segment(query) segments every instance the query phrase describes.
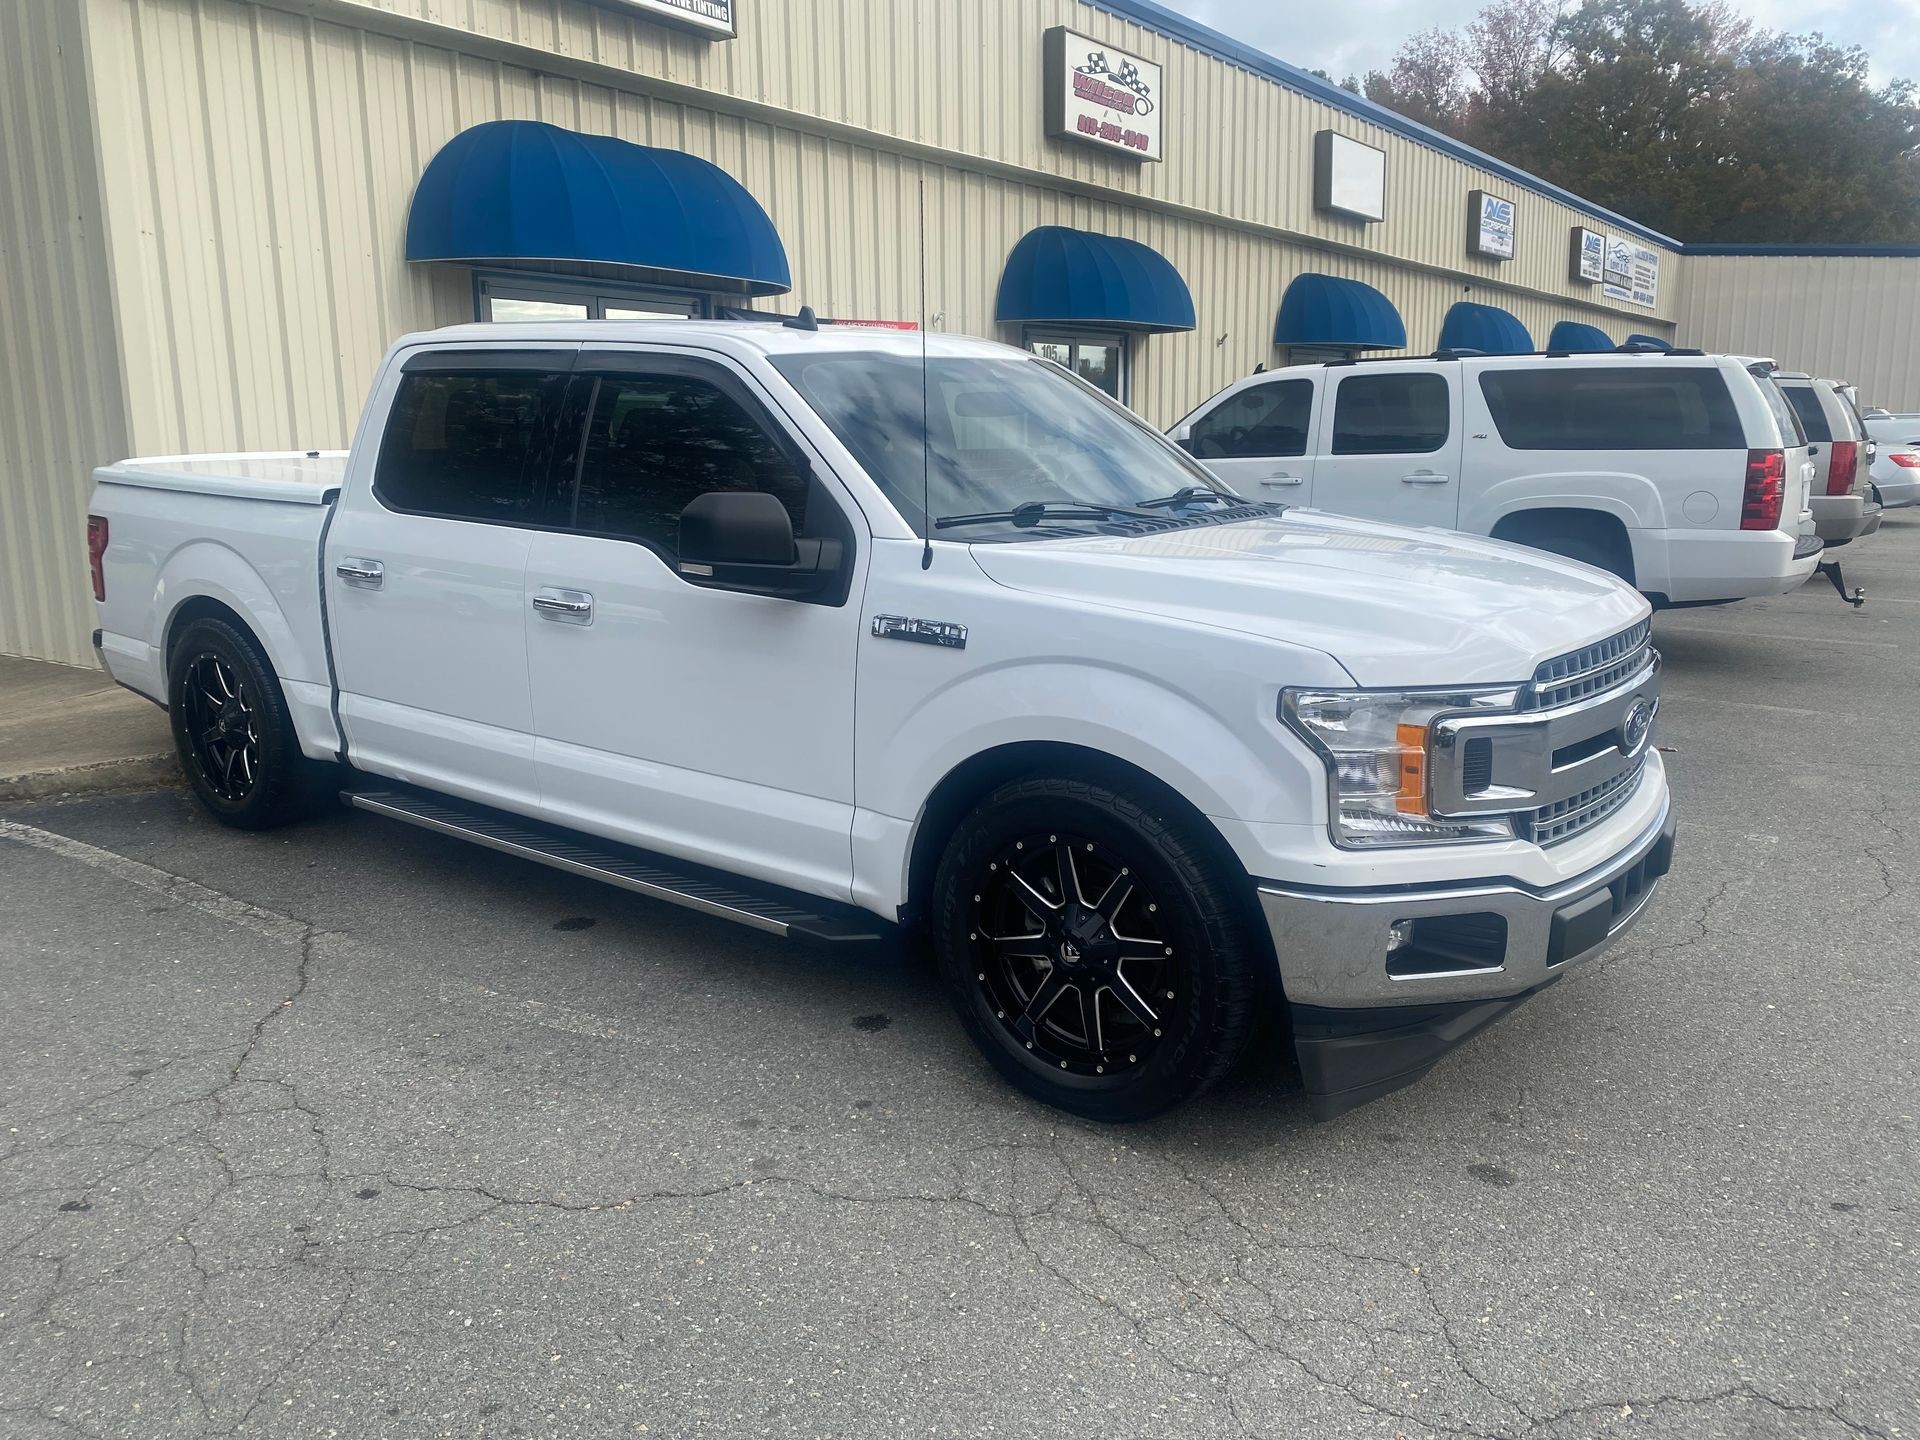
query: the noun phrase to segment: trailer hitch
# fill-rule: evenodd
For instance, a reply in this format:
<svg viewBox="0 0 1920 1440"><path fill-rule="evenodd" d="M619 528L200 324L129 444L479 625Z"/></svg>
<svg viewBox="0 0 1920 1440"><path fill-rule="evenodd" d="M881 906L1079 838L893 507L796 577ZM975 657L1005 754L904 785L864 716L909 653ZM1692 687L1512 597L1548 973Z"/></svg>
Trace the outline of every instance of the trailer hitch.
<svg viewBox="0 0 1920 1440"><path fill-rule="evenodd" d="M1840 560L1822 561L1817 567L1817 571L1829 580L1842 600L1857 609L1865 605L1865 591L1857 588L1849 591L1843 579Z"/></svg>

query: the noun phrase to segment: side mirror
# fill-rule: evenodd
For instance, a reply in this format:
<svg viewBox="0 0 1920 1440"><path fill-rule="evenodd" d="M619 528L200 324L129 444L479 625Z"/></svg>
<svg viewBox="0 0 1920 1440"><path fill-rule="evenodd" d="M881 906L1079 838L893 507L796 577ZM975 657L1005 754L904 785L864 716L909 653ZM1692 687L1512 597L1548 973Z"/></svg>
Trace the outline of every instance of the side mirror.
<svg viewBox="0 0 1920 1440"><path fill-rule="evenodd" d="M704 587L786 598L809 598L830 588L837 578L843 549L837 540L812 538L796 539L786 506L772 494L756 491L721 491L699 495L681 511L679 531L679 572L684 580Z"/></svg>
<svg viewBox="0 0 1920 1440"><path fill-rule="evenodd" d="M1179 448L1190 455L1195 454L1190 425L1183 423L1178 425L1168 433L1168 438Z"/></svg>

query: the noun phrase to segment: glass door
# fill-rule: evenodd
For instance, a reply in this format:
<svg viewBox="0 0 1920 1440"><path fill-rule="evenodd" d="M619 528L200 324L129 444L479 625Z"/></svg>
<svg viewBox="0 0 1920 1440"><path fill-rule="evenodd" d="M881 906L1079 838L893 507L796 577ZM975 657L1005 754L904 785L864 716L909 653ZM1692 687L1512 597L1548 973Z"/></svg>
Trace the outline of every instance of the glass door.
<svg viewBox="0 0 1920 1440"><path fill-rule="evenodd" d="M1026 346L1033 353L1063 366L1124 404L1126 396L1126 336L1117 333L1101 334L1082 332L1049 332L1033 330L1027 333Z"/></svg>

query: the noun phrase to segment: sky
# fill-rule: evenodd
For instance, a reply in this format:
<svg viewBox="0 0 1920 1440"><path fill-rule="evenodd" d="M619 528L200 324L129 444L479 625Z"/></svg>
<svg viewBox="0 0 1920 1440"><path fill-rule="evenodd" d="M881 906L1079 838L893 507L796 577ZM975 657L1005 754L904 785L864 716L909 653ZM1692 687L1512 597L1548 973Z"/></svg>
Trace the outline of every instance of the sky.
<svg viewBox="0 0 1920 1440"><path fill-rule="evenodd" d="M1346 0L1330 6L1303 0L1161 0L1170 8L1300 67L1325 69L1337 79L1384 67L1399 43L1410 34L1438 26L1457 28L1477 14L1485 0ZM1734 0L1735 7L1752 17L1761 27L1798 33L1818 30L1834 43L1859 45L1869 52L1876 85L1899 77L1920 80L1920 0Z"/></svg>

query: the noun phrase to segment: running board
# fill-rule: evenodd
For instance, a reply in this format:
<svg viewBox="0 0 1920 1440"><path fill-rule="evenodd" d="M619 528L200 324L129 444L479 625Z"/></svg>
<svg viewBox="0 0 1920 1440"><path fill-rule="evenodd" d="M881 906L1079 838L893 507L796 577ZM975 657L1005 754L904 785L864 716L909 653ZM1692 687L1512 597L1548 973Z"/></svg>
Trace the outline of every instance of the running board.
<svg viewBox="0 0 1920 1440"><path fill-rule="evenodd" d="M445 796L398 790L347 790L340 797L348 805L670 903L776 935L822 945L868 944L882 939L883 923L861 910L696 867Z"/></svg>

